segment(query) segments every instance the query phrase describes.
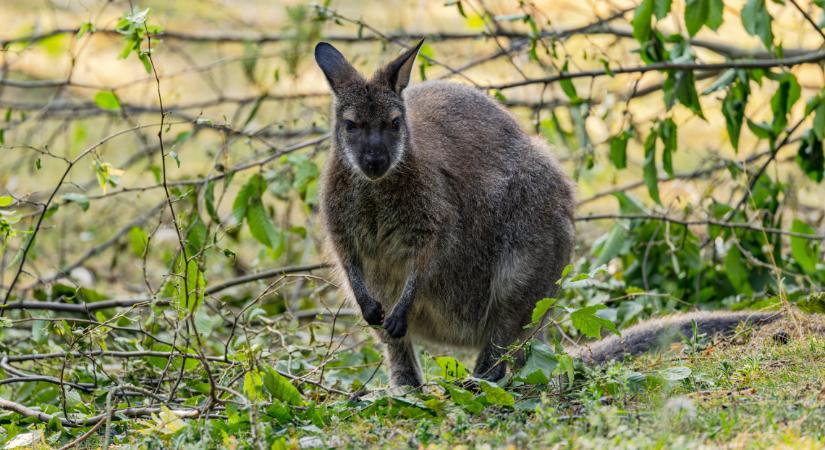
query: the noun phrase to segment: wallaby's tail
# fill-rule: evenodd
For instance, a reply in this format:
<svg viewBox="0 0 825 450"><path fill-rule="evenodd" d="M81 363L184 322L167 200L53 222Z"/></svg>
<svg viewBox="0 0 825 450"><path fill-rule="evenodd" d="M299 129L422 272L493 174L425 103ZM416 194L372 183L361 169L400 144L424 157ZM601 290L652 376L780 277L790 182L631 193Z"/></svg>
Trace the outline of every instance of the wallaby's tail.
<svg viewBox="0 0 825 450"><path fill-rule="evenodd" d="M764 312L730 312L720 311L718 312L697 312L675 315L643 322L623 331L621 336L611 336L572 350L571 353L578 356L587 363L597 364L621 358L625 355L634 355L665 347L685 337L689 338L693 335L694 323L699 334L712 336L718 333L728 334L734 331L742 322L754 325L765 325L782 317L784 313L780 311Z"/></svg>

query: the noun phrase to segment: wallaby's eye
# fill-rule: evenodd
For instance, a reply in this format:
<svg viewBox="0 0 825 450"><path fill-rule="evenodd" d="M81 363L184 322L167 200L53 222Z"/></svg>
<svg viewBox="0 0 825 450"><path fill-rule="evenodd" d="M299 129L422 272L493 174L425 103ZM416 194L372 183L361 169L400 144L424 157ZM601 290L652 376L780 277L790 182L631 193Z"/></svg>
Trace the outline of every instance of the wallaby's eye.
<svg viewBox="0 0 825 450"><path fill-rule="evenodd" d="M401 120L400 118L396 118L392 121L391 125L394 130L399 130L401 125Z"/></svg>
<svg viewBox="0 0 825 450"><path fill-rule="evenodd" d="M353 121L349 120L345 120L344 123L344 124L346 131L350 132L354 131L357 127L357 126Z"/></svg>

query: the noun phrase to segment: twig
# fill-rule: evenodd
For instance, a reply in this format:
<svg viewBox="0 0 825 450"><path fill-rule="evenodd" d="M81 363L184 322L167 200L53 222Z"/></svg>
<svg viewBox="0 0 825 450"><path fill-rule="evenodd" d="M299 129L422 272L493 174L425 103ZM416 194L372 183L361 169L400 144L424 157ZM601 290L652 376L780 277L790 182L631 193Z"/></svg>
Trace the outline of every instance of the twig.
<svg viewBox="0 0 825 450"><path fill-rule="evenodd" d="M492 90L503 90L535 84L547 84L570 79L589 77L610 76L614 74L622 74L635 73L642 74L654 71L680 70L689 71L718 71L730 69L749 69L783 67L790 67L803 64L819 62L825 60L825 49L793 57L765 60L741 61L732 61L721 63L678 63L670 62L656 63L643 66L623 67L608 70L604 69L590 70L575 72L568 72L546 77L482 86L483 89Z"/></svg>
<svg viewBox="0 0 825 450"><path fill-rule="evenodd" d="M63 426L72 427L83 427L95 425L106 418L106 414L102 414L90 417L80 421L73 421L42 412L12 401L0 398L0 409L11 411L27 417L35 418L43 422L47 423L55 419L59 420ZM136 417L144 417L160 413L162 410L158 407L132 407L113 411L113 416ZM201 416L199 409L183 409L178 408L169 410L179 418L197 418Z"/></svg>
<svg viewBox="0 0 825 450"><path fill-rule="evenodd" d="M613 220L650 220L666 222L689 226L693 225L716 226L724 228L728 228L743 229L756 232L794 237L811 240L825 240L825 235L821 234L812 234L802 233L773 228L768 228L755 226L745 223L730 222L721 220L703 219L696 219L692 220L675 218L663 215L651 214L595 214L576 217L576 221Z"/></svg>

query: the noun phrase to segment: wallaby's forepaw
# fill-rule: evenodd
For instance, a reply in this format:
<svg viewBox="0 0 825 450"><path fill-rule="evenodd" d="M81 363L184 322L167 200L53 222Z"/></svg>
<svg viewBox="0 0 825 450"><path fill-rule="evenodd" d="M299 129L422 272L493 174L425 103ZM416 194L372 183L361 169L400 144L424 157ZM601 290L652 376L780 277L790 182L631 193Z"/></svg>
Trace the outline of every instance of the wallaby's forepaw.
<svg viewBox="0 0 825 450"><path fill-rule="evenodd" d="M382 325L383 320L384 316L383 310L380 304L374 301L373 300L372 304L362 308L362 314L366 322L370 325L374 326L378 326Z"/></svg>
<svg viewBox="0 0 825 450"><path fill-rule="evenodd" d="M383 326L387 332L390 337L395 338L399 338L403 337L406 333L407 329L407 322L406 317L399 315L395 314L391 314L383 321Z"/></svg>

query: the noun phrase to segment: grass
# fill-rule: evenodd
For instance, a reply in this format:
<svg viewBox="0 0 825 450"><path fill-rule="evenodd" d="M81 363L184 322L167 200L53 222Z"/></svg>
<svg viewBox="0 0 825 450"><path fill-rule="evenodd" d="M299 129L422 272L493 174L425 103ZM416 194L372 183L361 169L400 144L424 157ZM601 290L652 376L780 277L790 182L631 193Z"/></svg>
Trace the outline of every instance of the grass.
<svg viewBox="0 0 825 450"><path fill-rule="evenodd" d="M577 367L572 385L567 374L551 376L549 384L502 383L503 388L491 385L475 385L476 390L465 390L443 376L435 358L426 354L421 358L429 381L423 389L411 394L386 388L386 365L377 371L382 355L372 339L342 352L327 367L325 382L353 393L366 381L370 392L354 400L303 385L301 394L284 379L282 385L265 380L261 387L244 378L243 392L255 401L254 410L235 401L216 411L221 419L183 420L167 412L140 419L114 421L111 432L116 448L255 448L250 426L253 422L262 448L533 448L605 449L713 448L748 449L779 448L825 448L825 315L800 315L793 321L783 319L758 330L743 328L732 338L687 340L673 345L669 350L596 367ZM19 433L41 433L39 439L57 448L86 430L77 430L69 436L53 424L47 425L5 413L0 443ZM101 447L104 433L100 428L83 444L90 448ZM470 361L470 354L456 353L461 361ZM542 367L533 351L533 365ZM460 378L463 371L451 366Z"/></svg>
<svg viewBox="0 0 825 450"><path fill-rule="evenodd" d="M825 338L810 336L783 344L770 344L761 348L751 345L717 345L683 356L672 353L646 356L604 367L585 369L574 387L561 392L557 389L517 393L514 408L488 408L474 415L454 404L436 390L420 398L438 412L429 415L375 408L332 423L322 434L328 446L401 448L407 446L429 448L737 448L825 448ZM668 378L683 378L669 382Z"/></svg>

